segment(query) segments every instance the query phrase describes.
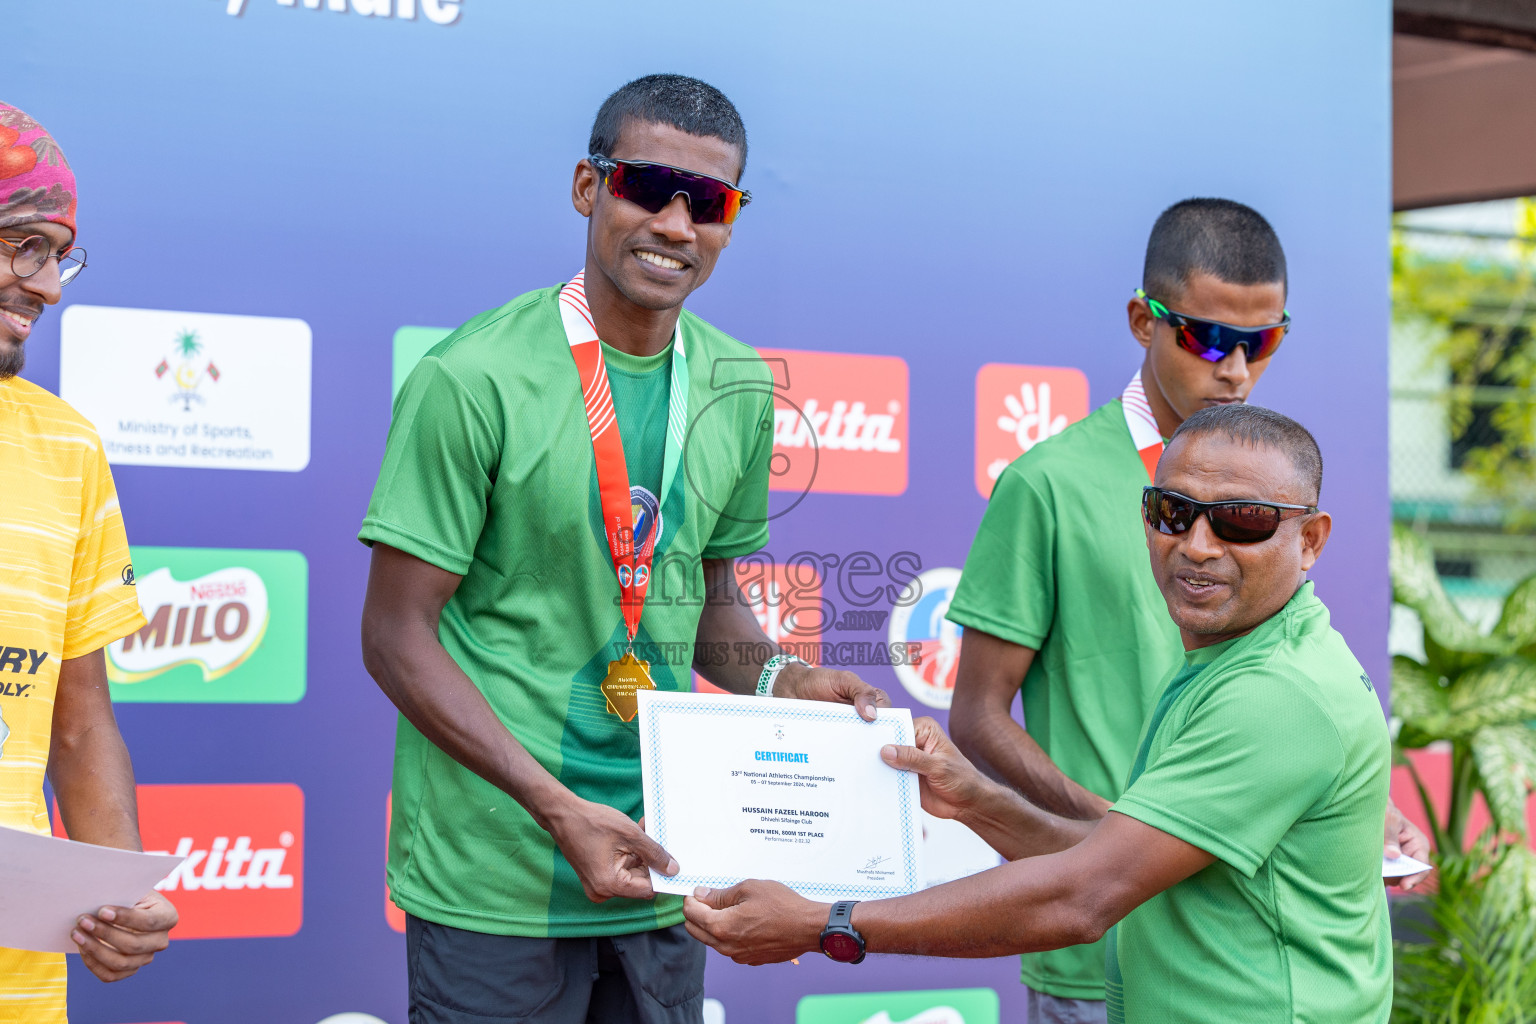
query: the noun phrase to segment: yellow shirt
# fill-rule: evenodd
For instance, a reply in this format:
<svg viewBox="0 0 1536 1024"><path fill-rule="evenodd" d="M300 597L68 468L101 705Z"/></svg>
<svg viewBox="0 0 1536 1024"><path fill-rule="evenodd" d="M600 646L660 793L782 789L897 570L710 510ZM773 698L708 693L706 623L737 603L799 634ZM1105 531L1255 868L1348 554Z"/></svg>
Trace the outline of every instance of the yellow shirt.
<svg viewBox="0 0 1536 1024"><path fill-rule="evenodd" d="M60 398L21 378L0 380L0 826L49 834L49 814L41 791L49 753L55 694L61 661L89 654L144 624L135 589L126 536L108 463L94 427ZM0 1023L61 1024L65 1021L65 956L0 949Z"/></svg>

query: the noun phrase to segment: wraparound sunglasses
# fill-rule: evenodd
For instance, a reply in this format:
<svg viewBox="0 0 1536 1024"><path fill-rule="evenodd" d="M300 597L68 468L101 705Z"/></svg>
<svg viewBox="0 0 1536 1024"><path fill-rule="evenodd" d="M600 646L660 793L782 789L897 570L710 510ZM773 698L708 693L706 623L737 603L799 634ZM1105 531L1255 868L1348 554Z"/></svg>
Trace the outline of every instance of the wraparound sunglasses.
<svg viewBox="0 0 1536 1024"><path fill-rule="evenodd" d="M1138 288L1134 294L1146 303L1153 316L1169 324L1180 347L1210 362L1219 362L1239 346L1244 347L1248 362L1256 362L1272 356L1289 330L1291 319L1287 311L1283 311L1283 320L1276 324L1253 327L1243 327L1175 312Z"/></svg>
<svg viewBox="0 0 1536 1024"><path fill-rule="evenodd" d="M593 153L587 159L603 176L610 193L617 198L632 202L653 214L659 214L679 193L686 197L694 224L732 224L742 208L751 201L751 194L722 179L665 164L619 160Z"/></svg>
<svg viewBox="0 0 1536 1024"><path fill-rule="evenodd" d="M1214 534L1223 541L1242 544L1257 543L1270 539L1284 520L1319 511L1317 507L1242 499L1213 502L1202 502L1172 491L1147 485L1143 492L1143 516L1149 526L1166 535L1178 535L1187 532L1201 515L1205 515Z"/></svg>

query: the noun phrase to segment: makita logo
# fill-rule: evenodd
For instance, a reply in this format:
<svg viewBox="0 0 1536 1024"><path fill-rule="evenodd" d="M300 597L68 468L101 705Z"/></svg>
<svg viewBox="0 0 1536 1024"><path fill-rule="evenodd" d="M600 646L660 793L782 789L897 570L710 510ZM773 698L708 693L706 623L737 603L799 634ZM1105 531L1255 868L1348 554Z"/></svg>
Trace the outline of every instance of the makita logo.
<svg viewBox="0 0 1536 1024"><path fill-rule="evenodd" d="M893 413L867 413L865 402L832 401L830 409L823 409L816 398L809 398L801 409L776 409L774 415L774 445L780 448L801 448L813 443L820 448L837 451L872 451L896 453L902 450L902 440L892 436L897 418Z"/></svg>
<svg viewBox="0 0 1536 1024"><path fill-rule="evenodd" d="M770 488L779 491L901 495L907 487L908 369L904 360L896 357L788 350L764 349L758 351L773 372L775 402L773 432L775 454Z"/></svg>
<svg viewBox="0 0 1536 1024"><path fill-rule="evenodd" d="M139 599L148 619L147 625L108 647L109 678L118 683L142 681L186 663L200 666L205 681L216 679L234 670L256 650L267 628L269 607L267 589L261 576L246 567L229 567L189 581L177 580L169 569L161 568L138 580Z"/></svg>
<svg viewBox="0 0 1536 1024"><path fill-rule="evenodd" d="M253 849L250 836L238 836L232 841L223 835L214 839L207 849L198 849L192 837L184 836L178 842L174 851L147 851L173 854L185 859L177 869L155 887L164 892L205 890L290 889L294 887L294 877L283 870L288 851L295 841L292 834L284 831L279 838L279 848Z"/></svg>
<svg viewBox="0 0 1536 1024"><path fill-rule="evenodd" d="M145 849L170 853L189 859L158 886L177 907L182 921L173 933L174 939L280 936L296 934L302 924L304 859L304 794L292 784L255 785L146 785L137 787L140 825Z"/></svg>

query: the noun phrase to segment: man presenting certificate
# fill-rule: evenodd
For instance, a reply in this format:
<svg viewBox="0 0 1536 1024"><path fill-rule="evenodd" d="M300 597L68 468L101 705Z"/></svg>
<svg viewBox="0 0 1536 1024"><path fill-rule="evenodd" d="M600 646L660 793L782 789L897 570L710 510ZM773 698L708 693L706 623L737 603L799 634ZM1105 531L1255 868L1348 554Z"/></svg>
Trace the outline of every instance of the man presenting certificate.
<svg viewBox="0 0 1536 1024"><path fill-rule="evenodd" d="M868 951L984 958L1093 942L1107 933L1108 1016L1112 1024L1299 1024L1384 1024L1391 1011L1392 965L1390 926L1382 883L1382 842L1390 768L1390 741L1374 690L1306 578L1330 536L1331 520L1318 506L1323 464L1315 441L1301 425L1269 410L1233 403L1196 412L1174 434L1143 497L1142 513L1154 576L1186 649L1146 722L1122 797L1098 821L1071 820L1041 810L971 767L930 719L919 723L917 745L885 749L887 763L922 773L924 807L970 825L1012 863L910 896L862 902L832 914L771 882L752 881L718 891L704 886L684 905L692 933L741 962L766 964L816 949L850 963Z"/></svg>

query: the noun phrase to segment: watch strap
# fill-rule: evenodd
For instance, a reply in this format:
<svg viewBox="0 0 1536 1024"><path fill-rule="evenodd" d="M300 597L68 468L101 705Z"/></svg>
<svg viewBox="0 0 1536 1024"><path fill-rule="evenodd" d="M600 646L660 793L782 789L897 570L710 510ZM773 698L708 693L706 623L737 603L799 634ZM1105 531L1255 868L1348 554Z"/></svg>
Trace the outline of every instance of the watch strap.
<svg viewBox="0 0 1536 1024"><path fill-rule="evenodd" d="M784 654L779 654L772 657L764 664L756 689L756 696L773 696L773 685L778 675L786 665L795 663L808 664L794 655Z"/></svg>

